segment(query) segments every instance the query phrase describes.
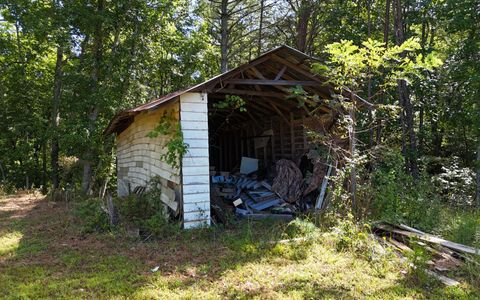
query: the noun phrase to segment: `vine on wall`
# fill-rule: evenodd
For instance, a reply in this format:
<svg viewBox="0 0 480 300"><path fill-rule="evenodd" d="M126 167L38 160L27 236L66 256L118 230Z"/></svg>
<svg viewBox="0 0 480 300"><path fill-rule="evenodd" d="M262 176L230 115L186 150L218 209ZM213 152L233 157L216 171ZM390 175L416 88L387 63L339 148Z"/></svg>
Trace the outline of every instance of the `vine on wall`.
<svg viewBox="0 0 480 300"><path fill-rule="evenodd" d="M180 162L182 158L188 150L189 145L184 142L183 135L179 121L175 117L175 113L174 109L169 111L165 111L163 115L160 119L159 124L151 131L146 135L151 138L155 138L161 135L169 136L170 137L169 141L165 145L167 152L161 155L160 158L167 163L173 167L177 169L180 167Z"/></svg>

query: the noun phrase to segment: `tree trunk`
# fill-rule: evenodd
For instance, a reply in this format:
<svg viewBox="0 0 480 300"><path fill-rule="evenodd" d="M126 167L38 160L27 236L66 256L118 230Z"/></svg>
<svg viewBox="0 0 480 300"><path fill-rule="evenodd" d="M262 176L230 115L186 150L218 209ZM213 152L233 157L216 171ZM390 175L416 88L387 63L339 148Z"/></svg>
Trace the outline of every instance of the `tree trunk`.
<svg viewBox="0 0 480 300"><path fill-rule="evenodd" d="M103 57L103 28L102 19L98 18L95 28L93 48L93 52L95 60L94 69L92 76L93 82L94 82L92 94L98 91L100 82L102 77L102 72L101 72ZM90 148L84 153L83 160L82 192L86 194L89 192L91 186L92 168L93 158L94 152L92 148ZM99 106L95 105L92 109L89 115L88 136L91 139L95 130L96 122L100 112ZM104 0L98 0L97 5L97 14L102 15L104 11ZM90 140L91 143L95 141Z"/></svg>
<svg viewBox="0 0 480 300"><path fill-rule="evenodd" d="M400 102L404 110L404 118L403 120L405 128L403 139L405 140L406 147L405 152L406 162L406 166L415 180L419 179L419 172L417 162L417 152L416 137L414 129L414 113L407 84L405 80L399 80L397 88ZM401 45L405 40L404 26L403 13L401 4L401 0L394 0L394 11L395 9L394 20L395 36L397 45Z"/></svg>
<svg viewBox="0 0 480 300"><path fill-rule="evenodd" d="M59 163L58 165L59 153L58 129L60 118L59 110L61 94L62 86L62 78L63 50L60 44L57 48L54 82L52 109L51 123L52 129L51 152L52 184L54 190L59 187Z"/></svg>
<svg viewBox="0 0 480 300"><path fill-rule="evenodd" d="M260 0L260 11L259 30L258 39L257 52L257 56L260 56L262 48L262 43L263 25L264 6L264 1L266 0Z"/></svg>
<svg viewBox="0 0 480 300"><path fill-rule="evenodd" d="M369 128L369 148L373 148L374 138L374 134L373 119L372 110L370 107L368 112ZM367 9L367 35L370 40L371 37L371 1L373 0L368 0L366 1ZM370 103L371 100L372 84L370 74L369 75L367 86L367 98Z"/></svg>
<svg viewBox="0 0 480 300"><path fill-rule="evenodd" d="M476 200L477 208L480 209L480 137L478 140L477 150L476 161Z"/></svg>
<svg viewBox="0 0 480 300"><path fill-rule="evenodd" d="M389 36L390 28L390 16L391 0L386 0L385 13L384 33L384 39L385 47L388 47Z"/></svg>
<svg viewBox="0 0 480 300"><path fill-rule="evenodd" d="M306 45L308 29L308 24L311 14L311 6L309 0L302 0L299 8L298 9L297 23L296 32L296 46L299 51L306 52Z"/></svg>
<svg viewBox="0 0 480 300"><path fill-rule="evenodd" d="M220 43L221 49L221 73L228 71L228 21L229 17L228 10L228 0L222 0L221 3L221 39Z"/></svg>
<svg viewBox="0 0 480 300"><path fill-rule="evenodd" d="M385 11L385 18L383 34L383 40L385 44L385 47L388 48L389 35L390 29L390 14L391 2L390 0L386 0ZM377 117L376 126L376 143L377 145L381 144L382 126L382 122L380 118L381 117ZM382 104L385 104L385 99L384 101L382 96Z"/></svg>
<svg viewBox="0 0 480 300"><path fill-rule="evenodd" d="M356 118L355 112L356 106L355 97L352 95L350 95L352 107L349 110L349 114L351 119L349 128L350 152L352 163L351 161L350 180L350 187L352 206L352 211L354 216L356 216L358 211L357 207L356 194L356 161L355 163L356 155L356 134L355 130Z"/></svg>

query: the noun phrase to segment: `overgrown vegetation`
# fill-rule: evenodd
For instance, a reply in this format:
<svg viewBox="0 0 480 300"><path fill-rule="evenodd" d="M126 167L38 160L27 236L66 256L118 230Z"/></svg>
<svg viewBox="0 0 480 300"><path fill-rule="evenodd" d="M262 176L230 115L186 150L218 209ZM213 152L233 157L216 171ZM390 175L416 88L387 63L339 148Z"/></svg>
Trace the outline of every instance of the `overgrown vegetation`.
<svg viewBox="0 0 480 300"><path fill-rule="evenodd" d="M397 256L382 247L368 235L368 227L360 226L351 218L345 221L337 218L333 219L331 230L321 229L311 221L298 219L288 224L272 222L241 222L233 229L212 228L178 232L155 241L143 242L118 232L114 235L108 232L85 235L76 220L72 218L72 206L66 202L55 205L41 198L19 194L14 197L3 198L0 203L0 277L0 297L4 299L33 298L86 298L105 299L118 298L141 299L196 298L218 299L223 298L370 298L387 299L423 298L474 299L480 297L478 286L478 266L468 265L458 275L465 279L458 287L445 287L429 277L423 277L420 268L412 269L410 262L424 263L427 258L418 251L407 261L399 261ZM20 206L8 206L13 202Z"/></svg>
<svg viewBox="0 0 480 300"><path fill-rule="evenodd" d="M74 209L73 213L81 227L82 233L92 233L115 232L119 233L128 230L134 231L134 236L145 239L164 238L172 235L176 235L180 229L180 223L176 221L172 221L169 215L168 208L161 200L161 185L158 177L154 177L149 183L148 189L143 193L139 195L133 193L126 197L113 199L115 217L118 218L118 224L112 226L105 201L98 198L93 198L75 199Z"/></svg>

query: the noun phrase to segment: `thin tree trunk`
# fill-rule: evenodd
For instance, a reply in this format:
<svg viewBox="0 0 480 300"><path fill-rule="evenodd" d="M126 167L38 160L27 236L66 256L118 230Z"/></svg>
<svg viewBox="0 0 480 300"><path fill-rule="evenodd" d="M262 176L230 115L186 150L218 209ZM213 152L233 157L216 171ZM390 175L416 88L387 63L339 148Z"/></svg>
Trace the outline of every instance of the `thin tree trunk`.
<svg viewBox="0 0 480 300"><path fill-rule="evenodd" d="M374 134L373 119L372 110L370 109L368 110L369 130L369 148L373 148L374 138ZM374 0L368 0L366 1L367 9L367 35L370 40L371 37L371 2ZM369 76L368 80L367 93L367 97L368 101L371 101L371 97L372 87L371 77Z"/></svg>
<svg viewBox="0 0 480 300"><path fill-rule="evenodd" d="M405 152L406 162L406 166L415 180L419 179L419 172L417 162L417 152L416 137L414 129L414 113L407 84L405 80L399 80L397 89L399 95L400 103L403 104L404 112L404 118L403 120L405 128L403 139L407 145ZM394 24L396 41L397 45L401 45L405 40L404 26L403 13L401 4L401 0L394 0L394 4L395 11L394 18L395 20Z"/></svg>
<svg viewBox="0 0 480 300"><path fill-rule="evenodd" d="M352 106L349 110L349 114L351 119L350 121L349 132L351 162L350 179L350 188L352 205L352 209L353 215L357 215L358 209L357 211L356 190L356 168L355 163L356 155L356 134L355 130L356 118L355 111L356 107L355 98L352 94L350 97Z"/></svg>
<svg viewBox="0 0 480 300"><path fill-rule="evenodd" d="M62 86L62 74L63 54L63 50L60 44L57 48L54 82L51 123L52 129L51 154L52 180L52 185L54 190L59 187L59 163L58 165L59 153L58 129L60 118L59 110L61 94Z"/></svg>
<svg viewBox="0 0 480 300"><path fill-rule="evenodd" d="M94 71L92 77L94 83L93 92L98 90L102 75L101 68L103 57L103 26L101 18L98 19L95 29L93 52L95 60ZM90 148L84 153L83 162L82 191L83 193L87 194L91 188L93 156L94 154L93 150ZM99 106L95 105L89 114L88 135L91 139L96 128L96 122L100 112ZM97 12L99 15L103 14L104 8L104 0L98 0L97 5Z"/></svg>
<svg viewBox="0 0 480 300"><path fill-rule="evenodd" d="M47 193L47 145L46 141L43 141L42 144L42 193L45 194Z"/></svg>
<svg viewBox="0 0 480 300"><path fill-rule="evenodd" d="M391 0L386 0L385 12L384 39L385 47L388 47L389 36L390 28L390 14Z"/></svg>
<svg viewBox="0 0 480 300"><path fill-rule="evenodd" d="M480 138L479 136L477 148L476 163L476 200L477 208L480 209Z"/></svg>
<svg viewBox="0 0 480 300"><path fill-rule="evenodd" d="M228 0L222 0L220 9L221 11L221 39L220 43L221 49L221 73L228 71L228 21L229 17L228 8Z"/></svg>
<svg viewBox="0 0 480 300"><path fill-rule="evenodd" d="M385 44L385 47L388 48L389 35L390 29L390 14L391 2L390 0L386 0L385 11L385 18L383 34L383 40ZM381 119L377 116L376 129L376 143L377 145L381 144L382 128L382 123ZM382 103L385 104L385 99L384 101L382 96Z"/></svg>
<svg viewBox="0 0 480 300"><path fill-rule="evenodd" d="M258 39L257 52L257 56L260 56L262 48L262 44L263 24L264 6L264 1L266 0L260 0L260 11L259 30Z"/></svg>

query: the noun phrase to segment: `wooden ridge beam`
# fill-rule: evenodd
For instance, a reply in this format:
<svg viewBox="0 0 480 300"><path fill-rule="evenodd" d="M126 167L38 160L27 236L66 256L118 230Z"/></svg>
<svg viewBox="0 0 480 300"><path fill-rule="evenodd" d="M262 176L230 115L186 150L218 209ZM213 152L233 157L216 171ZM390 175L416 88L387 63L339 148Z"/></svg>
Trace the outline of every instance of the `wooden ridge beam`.
<svg viewBox="0 0 480 300"><path fill-rule="evenodd" d="M275 92L260 91L248 90L234 89L224 88L213 92L216 93L239 95L244 95L259 96L272 97L281 98L283 99L288 97L289 96L283 93Z"/></svg>

